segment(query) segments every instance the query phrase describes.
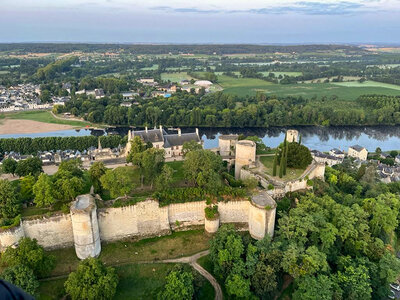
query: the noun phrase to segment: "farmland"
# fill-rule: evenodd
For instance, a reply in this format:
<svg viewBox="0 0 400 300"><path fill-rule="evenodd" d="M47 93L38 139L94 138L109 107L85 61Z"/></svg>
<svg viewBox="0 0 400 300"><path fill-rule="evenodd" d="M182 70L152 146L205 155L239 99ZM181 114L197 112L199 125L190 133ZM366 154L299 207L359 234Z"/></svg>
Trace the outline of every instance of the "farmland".
<svg viewBox="0 0 400 300"><path fill-rule="evenodd" d="M268 95L287 96L301 96L307 98L311 98L315 96L320 98L324 96L329 97L336 96L343 100L355 100L360 96L366 94L371 94L400 95L400 86L395 85L369 81L363 83L355 82L329 83L318 83L278 84L274 84L260 79L252 78L235 78L222 75L218 77L218 82L224 90L224 92L240 96L244 96L248 95L253 96L259 91Z"/></svg>

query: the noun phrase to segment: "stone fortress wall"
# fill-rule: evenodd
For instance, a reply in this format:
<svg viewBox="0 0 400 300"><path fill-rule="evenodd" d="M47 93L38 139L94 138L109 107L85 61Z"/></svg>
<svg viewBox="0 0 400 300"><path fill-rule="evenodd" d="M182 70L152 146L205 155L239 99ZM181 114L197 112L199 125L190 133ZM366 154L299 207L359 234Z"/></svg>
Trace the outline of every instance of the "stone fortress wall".
<svg viewBox="0 0 400 300"><path fill-rule="evenodd" d="M48 217L43 217L33 220L23 220L19 226L0 232L0 251L4 251L9 246L15 245L21 237L37 238L39 244L47 249L51 249L74 246L78 257L82 259L89 256L97 256L101 251L100 241L108 242L133 237L148 237L169 234L173 230L188 230L194 226L205 226L205 216L204 209L206 205L205 201L172 204L160 208L158 201L151 199L129 206L117 208L105 208L96 210L93 197L89 195L81 195L71 204L71 213ZM257 238L261 238L266 234L273 235L273 225L275 221L275 213L276 205L273 199L267 194L263 194L256 199L266 198L268 203L267 208L263 203L254 206L251 200L235 201L218 203L219 223L238 223L247 228L256 228L258 233L249 232ZM251 216L257 214L256 218L252 219Z"/></svg>

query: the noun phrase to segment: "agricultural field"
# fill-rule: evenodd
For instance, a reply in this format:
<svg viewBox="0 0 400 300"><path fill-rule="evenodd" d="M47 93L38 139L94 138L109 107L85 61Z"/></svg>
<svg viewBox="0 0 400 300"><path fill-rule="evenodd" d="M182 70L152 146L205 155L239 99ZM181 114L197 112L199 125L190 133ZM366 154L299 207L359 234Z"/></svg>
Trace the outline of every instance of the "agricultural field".
<svg viewBox="0 0 400 300"><path fill-rule="evenodd" d="M375 82L369 83L368 81L364 83L353 82L333 83L319 83L279 84L274 84L260 79L250 78L234 78L222 75L218 77L218 83L223 88L225 93L231 93L239 96L254 95L259 91L266 93L267 95L288 96L302 96L308 98L316 96L320 98L324 96L329 97L336 96L343 100L355 100L360 96L366 94L400 95L400 86Z"/></svg>
<svg viewBox="0 0 400 300"><path fill-rule="evenodd" d="M145 71L153 71L158 69L158 64L154 64L153 66L149 67L145 67L140 69L140 70Z"/></svg>
<svg viewBox="0 0 400 300"><path fill-rule="evenodd" d="M168 81L180 83L179 82L186 79L187 80L196 79L191 76L186 73L188 72L176 72L172 73L161 73L161 79L164 81Z"/></svg>
<svg viewBox="0 0 400 300"><path fill-rule="evenodd" d="M378 82L374 81L366 81L362 83L361 83L357 81L352 81L354 82L344 82L332 83L339 86L348 87L354 87L361 88L372 87L389 89L396 90L400 91L400 86L391 84Z"/></svg>

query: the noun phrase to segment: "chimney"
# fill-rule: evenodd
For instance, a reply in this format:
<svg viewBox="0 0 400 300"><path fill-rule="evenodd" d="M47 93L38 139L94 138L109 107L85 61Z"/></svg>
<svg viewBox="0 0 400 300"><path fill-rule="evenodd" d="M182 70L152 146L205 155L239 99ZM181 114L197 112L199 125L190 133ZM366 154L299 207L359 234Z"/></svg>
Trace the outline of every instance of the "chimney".
<svg viewBox="0 0 400 300"><path fill-rule="evenodd" d="M178 136L181 136L181 130L182 129L178 128Z"/></svg>
<svg viewBox="0 0 400 300"><path fill-rule="evenodd" d="M199 132L198 128L194 129L196 130L196 133L199 137Z"/></svg>
<svg viewBox="0 0 400 300"><path fill-rule="evenodd" d="M146 134L148 131L148 127L146 125L145 130Z"/></svg>
<svg viewBox="0 0 400 300"><path fill-rule="evenodd" d="M163 129L162 125L159 125L159 127L161 134L163 133Z"/></svg>

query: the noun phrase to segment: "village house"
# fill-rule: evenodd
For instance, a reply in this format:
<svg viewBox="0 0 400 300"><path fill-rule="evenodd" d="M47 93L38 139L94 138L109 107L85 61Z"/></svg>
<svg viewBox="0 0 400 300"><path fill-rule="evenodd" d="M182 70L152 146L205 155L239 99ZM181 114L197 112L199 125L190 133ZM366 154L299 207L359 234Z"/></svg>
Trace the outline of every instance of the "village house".
<svg viewBox="0 0 400 300"><path fill-rule="evenodd" d="M315 161L319 163L323 163L326 165L331 167L331 166L339 164L343 162L344 157L339 157L328 154L323 153L317 150L313 150L312 149L311 154Z"/></svg>
<svg viewBox="0 0 400 300"><path fill-rule="evenodd" d="M367 159L368 153L367 149L359 145L355 145L348 148L348 156L351 157L358 159L362 161L368 160Z"/></svg>
<svg viewBox="0 0 400 300"><path fill-rule="evenodd" d="M344 159L345 155L345 153L339 149L335 148L333 150L332 148L329 152L329 155L339 158Z"/></svg>

